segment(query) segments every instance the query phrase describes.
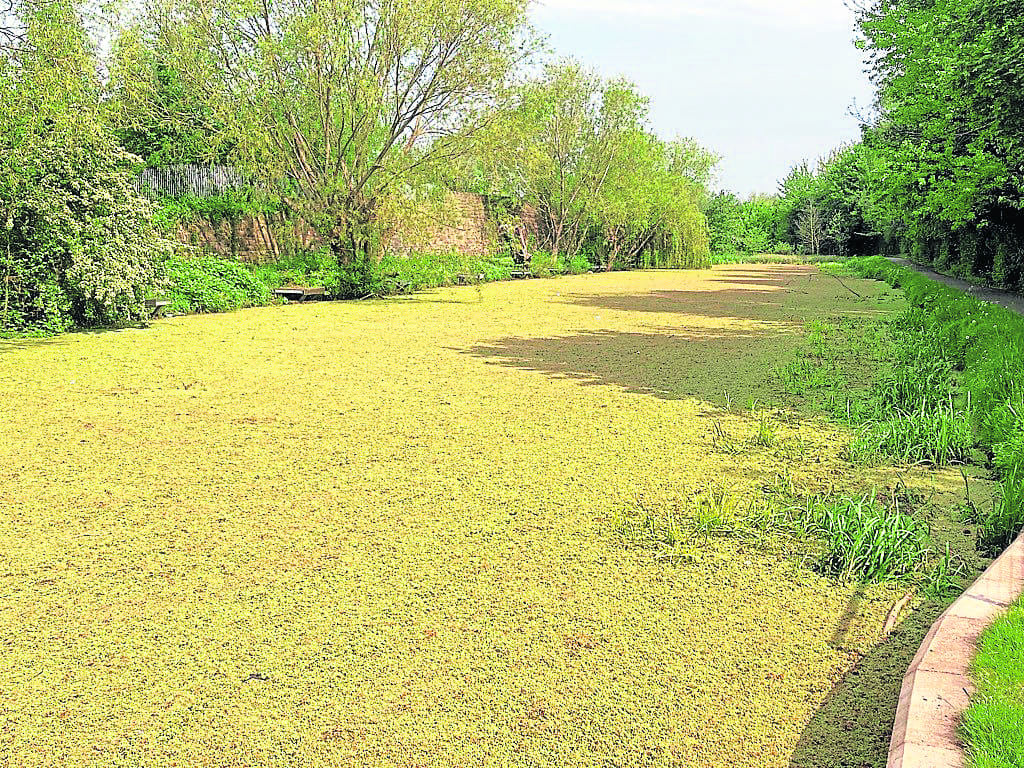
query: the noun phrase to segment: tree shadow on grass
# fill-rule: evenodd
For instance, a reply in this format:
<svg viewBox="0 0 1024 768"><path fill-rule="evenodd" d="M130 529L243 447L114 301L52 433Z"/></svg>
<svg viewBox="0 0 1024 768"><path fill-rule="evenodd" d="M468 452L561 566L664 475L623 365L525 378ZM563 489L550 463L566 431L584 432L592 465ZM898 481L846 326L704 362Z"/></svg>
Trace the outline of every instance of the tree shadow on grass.
<svg viewBox="0 0 1024 768"><path fill-rule="evenodd" d="M638 333L607 331L585 332L570 337L533 339L509 338L459 351L485 360L491 364L544 373L553 377L573 380L585 386L608 385L665 400L677 400L691 397L718 404L731 400L740 404L750 400L765 400L770 370L799 341L796 333L723 329L669 330L664 333Z"/></svg>
<svg viewBox="0 0 1024 768"><path fill-rule="evenodd" d="M944 609L940 603L928 603L911 614L893 633L860 659L854 668L837 684L817 711L803 733L791 758L790 768L884 768L887 762L889 745L903 678L928 631Z"/></svg>
<svg viewBox="0 0 1024 768"><path fill-rule="evenodd" d="M16 336L9 338L0 338L0 355L8 354L18 351L46 347L65 346L78 337L90 336L129 331L146 331L152 326L150 322L130 325L79 329L74 329L60 333L44 336Z"/></svg>
<svg viewBox="0 0 1024 768"><path fill-rule="evenodd" d="M731 318L764 322L781 322L805 324L809 320L833 317L841 307L842 314L878 314L879 309L871 303L870 291L865 288L865 296L852 297L846 288L827 279L814 279L819 273L787 270L776 273L755 272L747 273L732 271L713 274L706 279L716 289L706 290L667 289L640 294L571 294L563 298L565 302L577 306L626 312L674 314L715 318Z"/></svg>
<svg viewBox="0 0 1024 768"><path fill-rule="evenodd" d="M823 320L835 316L839 310L844 315L868 314L876 317L880 311L866 297L855 298L838 293L840 286L826 290L798 282L788 287L768 282L767 287L725 288L718 290L662 290L644 294L571 294L562 298L564 302L577 306L625 312L674 314L701 317L795 324L803 325L810 320ZM739 286L751 286L749 282L741 279L735 282Z"/></svg>

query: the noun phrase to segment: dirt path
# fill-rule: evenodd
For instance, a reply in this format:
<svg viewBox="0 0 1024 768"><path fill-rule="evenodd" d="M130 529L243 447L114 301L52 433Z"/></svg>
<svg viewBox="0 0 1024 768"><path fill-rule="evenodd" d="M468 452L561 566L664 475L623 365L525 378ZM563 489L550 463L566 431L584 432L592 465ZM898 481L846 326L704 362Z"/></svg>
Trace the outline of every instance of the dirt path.
<svg viewBox="0 0 1024 768"><path fill-rule="evenodd" d="M1024 295L1017 293L985 286L979 286L956 277L945 275L900 257L889 257L890 261L913 270L933 280L958 289L979 300L996 304L1011 310L1024 316Z"/></svg>

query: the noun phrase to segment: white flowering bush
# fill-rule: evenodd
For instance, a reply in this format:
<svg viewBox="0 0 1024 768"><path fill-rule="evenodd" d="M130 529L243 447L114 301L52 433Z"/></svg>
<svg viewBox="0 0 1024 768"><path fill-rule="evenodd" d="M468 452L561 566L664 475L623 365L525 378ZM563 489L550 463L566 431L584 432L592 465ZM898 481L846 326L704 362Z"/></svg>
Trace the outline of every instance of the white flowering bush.
<svg viewBox="0 0 1024 768"><path fill-rule="evenodd" d="M0 318L4 330L57 332L73 327L128 324L146 318L145 293L158 283L169 248L153 228L151 207L133 191L130 158L100 129L90 136L54 128L49 134L7 149L17 158L16 163L6 163L0 185L0 278L3 282L0 298Z"/></svg>
<svg viewBox="0 0 1024 768"><path fill-rule="evenodd" d="M170 247L155 231L149 204L135 193L133 185L135 158L119 146L103 112L97 78L79 18L72 4L46 1L13 6L25 32L24 43L0 54L0 333L57 332L72 328L129 324L145 319L145 294L157 285Z"/></svg>

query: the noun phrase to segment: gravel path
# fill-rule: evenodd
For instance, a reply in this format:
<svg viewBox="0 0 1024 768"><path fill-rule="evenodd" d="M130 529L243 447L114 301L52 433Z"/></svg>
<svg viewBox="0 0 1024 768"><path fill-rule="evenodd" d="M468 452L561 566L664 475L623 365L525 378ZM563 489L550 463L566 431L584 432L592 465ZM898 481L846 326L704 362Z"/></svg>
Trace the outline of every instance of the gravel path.
<svg viewBox="0 0 1024 768"><path fill-rule="evenodd" d="M1012 292L984 286L978 286L961 279L939 273L900 257L889 257L890 261L918 272L932 279L960 290L980 300L997 304L1009 309L1024 316L1024 295Z"/></svg>

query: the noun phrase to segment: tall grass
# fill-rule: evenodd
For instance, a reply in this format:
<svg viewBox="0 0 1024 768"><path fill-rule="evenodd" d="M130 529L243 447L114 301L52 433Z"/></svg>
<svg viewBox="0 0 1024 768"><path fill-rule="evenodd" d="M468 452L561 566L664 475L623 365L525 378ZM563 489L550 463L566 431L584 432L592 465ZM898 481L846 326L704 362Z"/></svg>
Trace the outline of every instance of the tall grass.
<svg viewBox="0 0 1024 768"><path fill-rule="evenodd" d="M942 466L952 463L964 463L969 459L975 442L971 426L969 410L956 408L952 401L929 408L927 401L922 400L920 407L912 412L896 407L890 410L888 417L867 418L849 447L849 458L855 463L873 465L885 460L892 460L904 464L927 464Z"/></svg>
<svg viewBox="0 0 1024 768"><path fill-rule="evenodd" d="M911 579L924 584L934 581L932 571L938 568L948 569L948 561L935 557L927 526L895 505L888 507L873 493L836 497L744 500L726 491L712 487L696 491L676 507L652 509L641 504L621 512L616 522L616 533L633 545L654 551L657 558L675 561L697 559L701 544L711 538L733 537L764 543L766 537L789 540L821 574L845 581L874 582Z"/></svg>
<svg viewBox="0 0 1024 768"><path fill-rule="evenodd" d="M897 509L889 510L872 493L812 501L807 511L811 521L810 530L824 541L824 550L818 562L820 572L842 579L875 582L908 576L920 570L930 550L930 540L926 526L911 516Z"/></svg>
<svg viewBox="0 0 1024 768"><path fill-rule="evenodd" d="M982 302L879 257L848 261L847 268L862 276L882 280L902 289L914 308L906 317L910 343L903 367L913 380L905 395L927 396L930 387L936 387L947 369L953 382L950 391L935 399L937 403L951 395L967 417L973 419L975 441L993 457L993 466L1003 482L1001 496L990 509L976 512L981 544L994 555L1024 530L1024 348L1024 318L1003 308ZM942 440L952 437L950 446L958 446L962 425L950 424Z"/></svg>

